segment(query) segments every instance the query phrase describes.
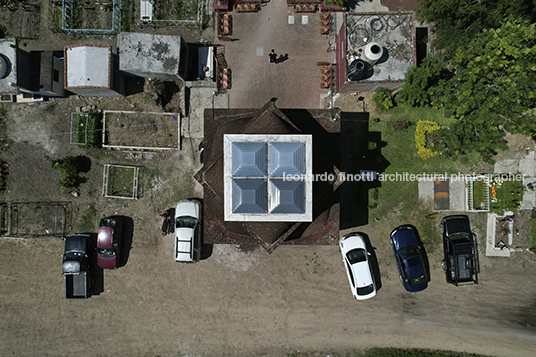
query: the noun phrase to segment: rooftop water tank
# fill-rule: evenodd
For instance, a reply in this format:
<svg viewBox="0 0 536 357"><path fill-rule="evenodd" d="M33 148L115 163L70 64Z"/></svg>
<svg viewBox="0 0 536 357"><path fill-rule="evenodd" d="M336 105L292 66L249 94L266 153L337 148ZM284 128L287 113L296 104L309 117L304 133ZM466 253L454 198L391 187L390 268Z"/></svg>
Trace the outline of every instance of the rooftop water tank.
<svg viewBox="0 0 536 357"><path fill-rule="evenodd" d="M347 79L351 81L356 81L361 79L365 76L366 72L366 64L363 60L359 59L356 59L349 65L348 70Z"/></svg>
<svg viewBox="0 0 536 357"><path fill-rule="evenodd" d="M384 50L382 46L376 42L371 42L365 45L363 60L367 62L371 65L374 65L383 55Z"/></svg>
<svg viewBox="0 0 536 357"><path fill-rule="evenodd" d="M0 79L6 78L9 75L10 71L11 68L9 59L7 58L2 54L0 54Z"/></svg>

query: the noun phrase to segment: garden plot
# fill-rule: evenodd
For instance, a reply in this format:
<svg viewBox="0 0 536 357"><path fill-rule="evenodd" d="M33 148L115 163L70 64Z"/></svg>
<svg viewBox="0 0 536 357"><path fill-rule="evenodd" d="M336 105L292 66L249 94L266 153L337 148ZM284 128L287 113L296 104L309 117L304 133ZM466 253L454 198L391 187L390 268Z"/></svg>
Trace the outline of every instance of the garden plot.
<svg viewBox="0 0 536 357"><path fill-rule="evenodd" d="M24 203L4 204L0 205L0 235L4 237L11 237L30 238L43 237L64 236L67 230L71 207L69 202L62 203Z"/></svg>
<svg viewBox="0 0 536 357"><path fill-rule="evenodd" d="M160 1L156 2L155 11L155 20L173 21L182 22L190 22L192 23L199 22L203 5L201 0L174 0L172 1Z"/></svg>
<svg viewBox="0 0 536 357"><path fill-rule="evenodd" d="M168 113L153 113L126 111L104 111L102 147L127 150L170 150L178 148L180 139L179 132L179 128L180 122L178 114Z"/></svg>
<svg viewBox="0 0 536 357"><path fill-rule="evenodd" d="M469 178L467 182L467 197L468 201L467 203L468 211L475 211L486 212L490 210L489 188L490 178L486 175L480 175L473 178Z"/></svg>
<svg viewBox="0 0 536 357"><path fill-rule="evenodd" d="M104 164L103 183L103 191L102 196L110 198L117 198L138 200L138 187L139 167L132 166L116 165Z"/></svg>

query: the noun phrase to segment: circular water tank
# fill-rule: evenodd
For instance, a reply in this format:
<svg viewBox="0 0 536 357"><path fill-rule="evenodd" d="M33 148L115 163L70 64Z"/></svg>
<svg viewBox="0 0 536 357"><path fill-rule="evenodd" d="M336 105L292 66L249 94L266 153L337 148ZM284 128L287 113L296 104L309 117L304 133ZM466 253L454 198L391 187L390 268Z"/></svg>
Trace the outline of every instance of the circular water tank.
<svg viewBox="0 0 536 357"><path fill-rule="evenodd" d="M6 78L9 74L10 72L10 64L9 59L7 59L4 55L0 54L0 79Z"/></svg>
<svg viewBox="0 0 536 357"><path fill-rule="evenodd" d="M382 57L383 53L383 47L376 42L370 42L365 46L364 53L364 60L370 64L373 65Z"/></svg>
<svg viewBox="0 0 536 357"><path fill-rule="evenodd" d="M359 59L355 59L357 60L352 61L348 69L348 74L347 76L348 80L352 81L356 81L361 79L365 76L366 72L366 64L363 60Z"/></svg>

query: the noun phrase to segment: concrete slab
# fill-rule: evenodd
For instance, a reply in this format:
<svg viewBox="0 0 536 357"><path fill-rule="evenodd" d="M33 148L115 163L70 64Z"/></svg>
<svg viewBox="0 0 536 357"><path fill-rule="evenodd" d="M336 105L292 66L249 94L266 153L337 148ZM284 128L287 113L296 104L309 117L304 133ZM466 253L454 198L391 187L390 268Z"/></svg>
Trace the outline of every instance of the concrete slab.
<svg viewBox="0 0 536 357"><path fill-rule="evenodd" d="M451 180L449 187L450 205L450 211L467 211L466 189L465 180Z"/></svg>
<svg viewBox="0 0 536 357"><path fill-rule="evenodd" d="M529 177L534 177L535 175L535 152L533 151L529 151L527 155L519 160L519 164L518 168L520 173Z"/></svg>
<svg viewBox="0 0 536 357"><path fill-rule="evenodd" d="M536 185L536 177L532 176L533 177L523 177L523 184L524 190L523 195L523 199L521 203L521 209L533 209L536 205L536 191L535 193Z"/></svg>
<svg viewBox="0 0 536 357"><path fill-rule="evenodd" d="M387 6L383 6L380 0L357 0L355 6L350 5L349 12L354 13L360 13L381 12L387 12L390 10ZM391 10L395 11L396 9Z"/></svg>
<svg viewBox="0 0 536 357"><path fill-rule="evenodd" d="M501 250L495 248L496 221L497 215L494 213L488 213L487 218L486 246L486 256L506 257L510 257L510 250Z"/></svg>
<svg viewBox="0 0 536 357"><path fill-rule="evenodd" d="M267 2L257 13L241 13L233 12L233 41L220 41L220 45L225 46L225 56L228 66L232 71L232 88L227 90L230 108L260 108L273 98L277 98L276 105L280 108L320 108L320 94L328 92L328 89L320 89L321 79L319 62L335 63L335 52L328 52L329 35L320 35L320 12L308 14L307 26L301 24L300 14L295 14L293 9L288 7L286 1ZM288 54L288 59L280 63L270 63L267 52L273 48L278 56ZM266 49L264 58L256 56L255 48L262 47Z"/></svg>
<svg viewBox="0 0 536 357"><path fill-rule="evenodd" d="M264 56L264 48L262 47L257 47L256 51L256 55L259 56Z"/></svg>
<svg viewBox="0 0 536 357"><path fill-rule="evenodd" d="M424 200L434 200L434 182L430 180L420 180L418 183L419 195L419 199Z"/></svg>
<svg viewBox="0 0 536 357"><path fill-rule="evenodd" d="M229 99L227 94L219 94L214 97L213 95L214 88L206 87L192 87L190 90L190 111L188 116L182 119L181 128L181 133L183 137L202 140L204 136L203 128L204 118L204 112L205 108L212 108L212 99L214 98L214 108L229 108Z"/></svg>
<svg viewBox="0 0 536 357"><path fill-rule="evenodd" d="M302 25L307 25L309 23L309 19L308 15L302 15Z"/></svg>
<svg viewBox="0 0 536 357"><path fill-rule="evenodd" d="M496 162L494 165L494 173L514 173L514 174L518 172L519 163L519 159L508 159L500 162Z"/></svg>

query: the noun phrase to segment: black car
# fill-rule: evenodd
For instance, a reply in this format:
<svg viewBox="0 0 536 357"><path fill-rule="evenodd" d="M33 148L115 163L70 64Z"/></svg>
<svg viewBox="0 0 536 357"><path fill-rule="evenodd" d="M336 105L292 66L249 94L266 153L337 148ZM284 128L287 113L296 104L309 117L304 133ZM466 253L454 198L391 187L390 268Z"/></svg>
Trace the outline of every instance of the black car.
<svg viewBox="0 0 536 357"><path fill-rule="evenodd" d="M479 262L476 235L471 232L470 221L466 215L454 215L443 218L440 226L443 232L444 258L442 262L442 266L446 273L446 281L457 286L460 283L473 283L478 284Z"/></svg>

